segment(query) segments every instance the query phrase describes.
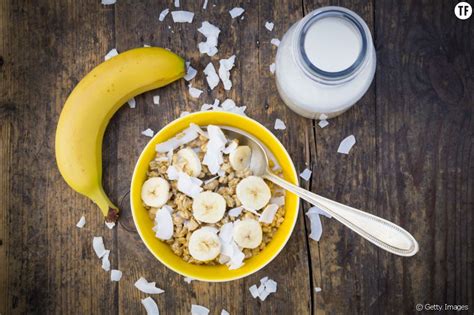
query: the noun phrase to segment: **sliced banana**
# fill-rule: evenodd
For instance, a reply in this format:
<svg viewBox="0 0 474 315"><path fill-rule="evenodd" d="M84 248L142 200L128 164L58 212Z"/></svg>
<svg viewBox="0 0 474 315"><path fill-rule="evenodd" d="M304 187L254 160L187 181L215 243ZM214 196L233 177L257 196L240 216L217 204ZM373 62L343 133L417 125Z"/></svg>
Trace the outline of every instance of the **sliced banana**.
<svg viewBox="0 0 474 315"><path fill-rule="evenodd" d="M238 171L242 171L248 168L250 164L252 152L249 146L238 146L236 149L229 154L229 161L234 170Z"/></svg>
<svg viewBox="0 0 474 315"><path fill-rule="evenodd" d="M193 232L190 237L188 247L190 255L195 259L203 262L215 259L220 253L221 243L216 231L203 227Z"/></svg>
<svg viewBox="0 0 474 315"><path fill-rule="evenodd" d="M217 193L209 191L205 191L200 193L194 198L192 206L193 212L193 216L199 221L207 223L215 223L222 219L224 215L226 208L226 202L223 196Z"/></svg>
<svg viewBox="0 0 474 315"><path fill-rule="evenodd" d="M262 230L259 222L253 219L247 219L235 222L233 232L233 238L236 243L241 247L246 248L253 249L257 247L261 244L262 240Z"/></svg>
<svg viewBox="0 0 474 315"><path fill-rule="evenodd" d="M169 189L170 191L170 186L168 182L164 179L160 177L152 177L145 181L142 187L141 193L141 197L144 203L148 206L158 208L164 205L168 200L170 196Z"/></svg>
<svg viewBox="0 0 474 315"><path fill-rule="evenodd" d="M255 211L260 209L264 207L269 201L271 197L271 192L269 187L261 177L255 176L250 176L245 178L239 182L236 188L236 194L238 199L242 204L244 208L250 211Z"/></svg>
<svg viewBox="0 0 474 315"><path fill-rule="evenodd" d="M191 176L196 177L201 173L202 168L200 160L198 156L195 151L190 148L185 148L177 151L177 159L175 165L181 171L186 173Z"/></svg>

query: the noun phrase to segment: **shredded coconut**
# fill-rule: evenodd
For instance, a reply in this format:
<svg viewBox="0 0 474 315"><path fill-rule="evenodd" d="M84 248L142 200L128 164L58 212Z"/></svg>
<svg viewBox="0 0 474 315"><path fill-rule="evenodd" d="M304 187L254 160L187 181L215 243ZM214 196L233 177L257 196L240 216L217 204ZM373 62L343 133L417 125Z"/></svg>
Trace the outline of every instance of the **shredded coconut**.
<svg viewBox="0 0 474 315"><path fill-rule="evenodd" d="M193 87L192 86L190 83L188 87L189 89L189 93L191 97L195 98L199 98L200 96L203 92L204 91Z"/></svg>
<svg viewBox="0 0 474 315"><path fill-rule="evenodd" d="M322 234L322 226L319 215L323 215L331 219L331 215L315 206L312 206L306 213L310 221L311 231L309 237L315 241L319 241Z"/></svg>
<svg viewBox="0 0 474 315"><path fill-rule="evenodd" d="M209 56L213 56L217 53L218 37L220 32L219 28L206 21L204 21L198 31L206 37L206 42L201 42L197 45L201 54L205 53Z"/></svg>
<svg viewBox="0 0 474 315"><path fill-rule="evenodd" d="M76 227L81 228L83 228L86 223L86 221L85 216L81 216L80 220L77 222Z"/></svg>
<svg viewBox="0 0 474 315"><path fill-rule="evenodd" d="M345 154L349 154L349 153L353 146L356 142L354 135L351 135L342 140L338 148L337 152L340 153Z"/></svg>
<svg viewBox="0 0 474 315"><path fill-rule="evenodd" d="M225 90L230 90L232 87L232 83L230 79L230 70L234 67L235 59L235 54L227 59L222 59L219 61L220 65L219 70L219 76L222 81Z"/></svg>
<svg viewBox="0 0 474 315"><path fill-rule="evenodd" d="M205 307L200 305L192 304L191 309L191 315L208 315L209 313L209 309Z"/></svg>
<svg viewBox="0 0 474 315"><path fill-rule="evenodd" d="M103 242L103 238L101 237L94 237L93 240L93 248L98 258L100 258L106 254L106 250Z"/></svg>
<svg viewBox="0 0 474 315"><path fill-rule="evenodd" d="M210 62L203 71L206 76L206 79L209 86L211 90L215 88L218 84L219 82L219 78L216 72L214 65Z"/></svg>
<svg viewBox="0 0 474 315"><path fill-rule="evenodd" d="M197 70L191 66L190 62L186 62L186 67L187 71L185 76L184 77L185 80L188 81L192 80L196 75L197 74Z"/></svg>
<svg viewBox="0 0 474 315"><path fill-rule="evenodd" d="M106 250L104 255L102 257L102 267L105 271L109 271L110 269L110 262L109 258L110 250Z"/></svg>
<svg viewBox="0 0 474 315"><path fill-rule="evenodd" d="M104 5L111 5L116 3L116 0L103 0L100 2Z"/></svg>
<svg viewBox="0 0 474 315"><path fill-rule="evenodd" d="M130 108L135 108L136 106L136 102L135 98L133 98L127 101L127 102Z"/></svg>
<svg viewBox="0 0 474 315"><path fill-rule="evenodd" d="M265 24L265 28L269 31L272 31L274 27L274 23L272 22L267 21Z"/></svg>
<svg viewBox="0 0 474 315"><path fill-rule="evenodd" d="M151 294L160 294L164 292L165 291L157 287L155 282L148 282L145 278L141 277L140 277L134 284L136 288L144 293Z"/></svg>
<svg viewBox="0 0 474 315"><path fill-rule="evenodd" d="M194 13L189 11L172 11L171 14L174 22L177 23L192 23L194 15Z"/></svg>
<svg viewBox="0 0 474 315"><path fill-rule="evenodd" d="M285 124L282 120L278 119L276 119L274 127L275 130L282 130L286 129L286 125Z"/></svg>
<svg viewBox="0 0 474 315"><path fill-rule="evenodd" d="M116 48L114 48L108 52L104 57L105 62L106 61L118 55L119 54Z"/></svg>
<svg viewBox="0 0 474 315"><path fill-rule="evenodd" d="M235 7L229 11L230 16L231 14L232 19L236 18L237 17L238 17L243 14L245 10L243 8L239 7Z"/></svg>
<svg viewBox="0 0 474 315"><path fill-rule="evenodd" d="M112 269L111 272L111 281L120 281L122 277L122 271L114 269Z"/></svg>
<svg viewBox="0 0 474 315"><path fill-rule="evenodd" d="M140 133L143 135L149 137L153 137L154 133L154 131L152 129L148 128Z"/></svg>
<svg viewBox="0 0 474 315"><path fill-rule="evenodd" d="M300 177L306 181L308 181L310 179L312 172L312 171L307 168L300 173Z"/></svg>
<svg viewBox="0 0 474 315"><path fill-rule="evenodd" d="M329 123L327 120L323 119L324 120L320 120L318 124L320 128L322 128L326 127Z"/></svg>
<svg viewBox="0 0 474 315"><path fill-rule="evenodd" d="M161 12L159 16L159 21L163 21L168 14L169 13L169 9L167 8L162 11Z"/></svg>
<svg viewBox="0 0 474 315"><path fill-rule="evenodd" d="M169 240L172 236L174 231L174 227L172 218L171 214L172 210L168 205L164 205L163 207L157 210L155 217L155 225L153 228L156 237L162 240Z"/></svg>
<svg viewBox="0 0 474 315"><path fill-rule="evenodd" d="M269 67L271 73L274 74L276 69L276 64L274 63L272 63Z"/></svg>
<svg viewBox="0 0 474 315"><path fill-rule="evenodd" d="M147 297L147 298L141 300L142 305L144 306L147 313L147 315L159 315L159 309L156 303L151 297Z"/></svg>
<svg viewBox="0 0 474 315"><path fill-rule="evenodd" d="M279 46L280 42L280 40L276 38L274 38L271 40L271 44L272 44L277 47Z"/></svg>

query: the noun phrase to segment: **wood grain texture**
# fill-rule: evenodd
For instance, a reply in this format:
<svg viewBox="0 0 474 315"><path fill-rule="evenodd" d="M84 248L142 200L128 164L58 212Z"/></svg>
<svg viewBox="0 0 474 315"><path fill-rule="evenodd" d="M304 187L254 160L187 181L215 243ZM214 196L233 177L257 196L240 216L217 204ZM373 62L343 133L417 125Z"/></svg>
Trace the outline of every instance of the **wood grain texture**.
<svg viewBox="0 0 474 315"><path fill-rule="evenodd" d="M181 9L195 12L193 24L173 24L169 14L163 23L158 21L158 14L165 8L174 9L173 1L143 1L119 0L113 6L103 6L97 1L0 1L0 314L145 314L139 299L147 297L132 285L141 276L163 288L166 293L153 296L163 314L189 314L193 303L208 307L214 315L225 309L234 314L356 314L414 313L415 304L467 304L474 310L474 251L473 216L474 202L473 41L473 20L459 21L453 15L454 1L367 1L355 0L209 1L207 10L202 10L202 1L181 1ZM275 260L258 273L241 280L219 284L194 281L190 284L155 260L139 238L131 217L129 201L129 184L134 165L147 139L139 133L149 127L156 131L186 111L197 111L203 103L212 103L215 97L222 101L230 97L239 105L247 105L247 114L272 130L276 117L287 124L286 131L274 131L290 153L299 172L308 167L314 172L311 181L300 183L317 193L368 211L398 223L414 234L420 244L421 252L412 258L404 259L382 252L333 220L322 218L324 232L320 243L308 239L309 223L304 215L309 205L303 204L295 230L288 244ZM103 56L112 48L124 51L144 44L166 47L186 58L200 72L191 84L206 91L199 99L190 98L185 80L137 97L137 108L131 109L125 105L113 118L104 138L104 187L123 212L118 227L107 230L96 206L70 189L61 178L54 160L54 134L57 121L66 97L84 75L103 60ZM353 10L364 18L372 32L377 52L377 71L374 83L357 105L322 129L313 121L299 117L287 108L279 97L269 68L277 51L269 40L282 37L286 30L306 13L324 5L341 5ZM237 54L236 66L231 73L234 88L209 90L202 71L207 64ZM204 19L220 27L219 52L214 58L199 54L197 44L204 39L196 30ZM113 268L121 269L124 274L120 283L112 283L92 250L92 236L103 236ZM262 302L251 297L248 288L266 275L278 281L278 292ZM352 133L358 141L348 156L337 154L338 143ZM244 18L231 19L227 11L236 6L245 8ZM81 215L86 215L87 223L82 231L74 227ZM275 27L271 33L263 27L266 21L274 21ZM153 105L152 97L157 94L161 97L160 105Z"/></svg>

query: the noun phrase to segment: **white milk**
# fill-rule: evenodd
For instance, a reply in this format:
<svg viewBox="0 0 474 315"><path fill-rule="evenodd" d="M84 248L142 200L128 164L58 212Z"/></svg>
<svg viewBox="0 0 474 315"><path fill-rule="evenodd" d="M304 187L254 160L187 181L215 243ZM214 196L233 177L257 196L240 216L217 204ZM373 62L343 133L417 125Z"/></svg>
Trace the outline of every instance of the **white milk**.
<svg viewBox="0 0 474 315"><path fill-rule="evenodd" d="M352 11L338 7L325 7L312 12L292 26L284 36L278 49L276 60L276 82L281 97L290 108L299 114L309 118L319 118L322 113L330 118L342 113L349 108L363 96L369 87L374 76L376 59L370 32L364 21Z"/></svg>

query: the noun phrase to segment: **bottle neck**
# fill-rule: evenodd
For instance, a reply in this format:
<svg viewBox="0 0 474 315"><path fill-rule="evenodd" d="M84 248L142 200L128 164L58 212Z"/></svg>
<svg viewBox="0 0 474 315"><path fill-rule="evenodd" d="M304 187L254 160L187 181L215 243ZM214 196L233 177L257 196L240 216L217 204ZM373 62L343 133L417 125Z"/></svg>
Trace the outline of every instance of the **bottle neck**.
<svg viewBox="0 0 474 315"><path fill-rule="evenodd" d="M300 21L294 33L292 45L294 56L297 64L308 77L322 84L329 85L337 85L342 84L351 80L358 74L367 62L370 50L369 49L372 45L370 32L365 22L355 13L347 9L340 7L323 7L323 8L313 11ZM317 22L326 18L334 18L341 19L341 22L349 23L360 37L360 49L354 62L346 68L339 71L332 72L322 69L314 64L308 55L305 45L310 28Z"/></svg>

